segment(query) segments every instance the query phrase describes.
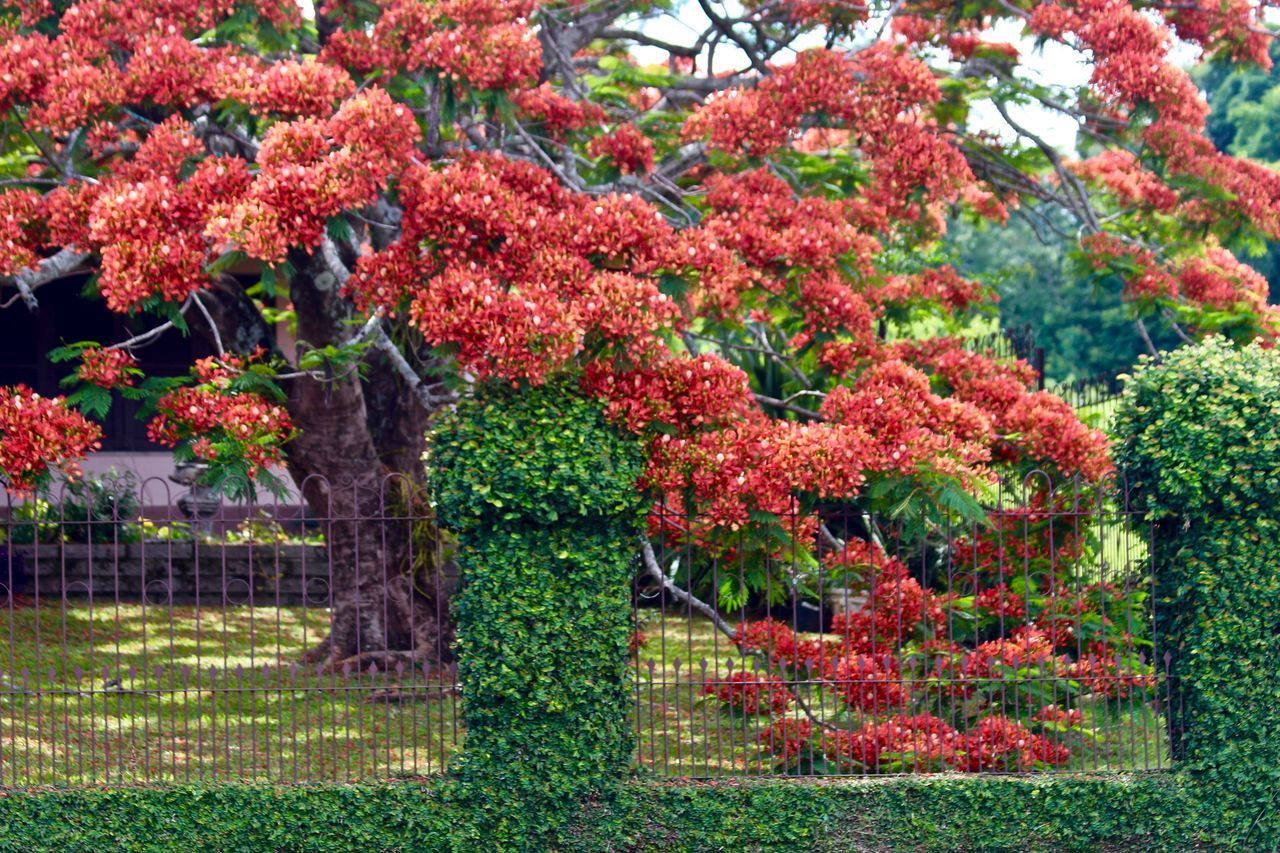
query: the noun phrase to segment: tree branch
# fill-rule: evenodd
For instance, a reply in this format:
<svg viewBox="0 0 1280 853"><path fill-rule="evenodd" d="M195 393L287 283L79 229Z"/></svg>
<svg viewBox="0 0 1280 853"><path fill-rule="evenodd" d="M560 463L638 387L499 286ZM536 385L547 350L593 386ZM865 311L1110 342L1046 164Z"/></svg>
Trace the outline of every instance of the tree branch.
<svg viewBox="0 0 1280 853"><path fill-rule="evenodd" d="M33 267L23 269L9 279L10 283L18 289L18 295L1 304L0 308L8 307L20 298L31 312L38 311L39 304L34 292L43 285L76 272L90 256L86 253L80 252L69 246L62 249L56 254L39 262Z"/></svg>

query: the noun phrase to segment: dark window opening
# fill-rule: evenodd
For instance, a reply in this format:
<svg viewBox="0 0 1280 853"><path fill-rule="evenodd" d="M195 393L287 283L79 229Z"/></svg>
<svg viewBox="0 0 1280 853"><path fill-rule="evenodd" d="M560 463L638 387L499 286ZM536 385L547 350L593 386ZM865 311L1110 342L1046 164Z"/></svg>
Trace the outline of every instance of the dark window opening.
<svg viewBox="0 0 1280 853"><path fill-rule="evenodd" d="M68 393L58 385L61 379L77 370L77 362L54 364L46 356L52 348L88 339L108 346L159 324L154 317L126 317L109 311L100 300L83 298L86 277L73 277L46 285L38 291L39 309L34 315L18 304L2 312L3 332L0 336L0 385L26 384L47 397ZM201 337L171 329L134 353L147 376L186 376L193 360L212 353ZM146 422L138 418L140 403L117 396L103 424L103 451L140 452L162 449L146 440Z"/></svg>

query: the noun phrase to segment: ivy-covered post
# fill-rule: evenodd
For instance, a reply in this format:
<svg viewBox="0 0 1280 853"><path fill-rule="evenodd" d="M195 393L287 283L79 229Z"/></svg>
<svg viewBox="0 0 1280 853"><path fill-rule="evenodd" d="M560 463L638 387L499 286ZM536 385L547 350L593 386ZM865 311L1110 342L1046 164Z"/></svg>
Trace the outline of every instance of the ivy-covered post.
<svg viewBox="0 0 1280 853"><path fill-rule="evenodd" d="M465 747L454 767L458 794L474 820L459 832L492 849L541 848L586 797L606 792L623 778L632 757L627 661L630 632L630 584L645 503L636 486L645 464L641 446L606 423L599 405L581 398L568 386L554 385L530 390L488 385L464 402L434 432L430 464L440 520L458 536L462 589L454 600L459 674L466 728Z"/></svg>
<svg viewBox="0 0 1280 853"><path fill-rule="evenodd" d="M1269 850L1280 838L1280 353L1253 345L1238 349L1219 337L1169 354L1162 363L1145 365L1130 382L1117 421L1117 461L1139 503L1155 522L1156 622L1161 644L1172 653L1172 672L1178 693L1171 706L1179 765L1205 793L1205 804L1219 813L1230 841Z"/></svg>

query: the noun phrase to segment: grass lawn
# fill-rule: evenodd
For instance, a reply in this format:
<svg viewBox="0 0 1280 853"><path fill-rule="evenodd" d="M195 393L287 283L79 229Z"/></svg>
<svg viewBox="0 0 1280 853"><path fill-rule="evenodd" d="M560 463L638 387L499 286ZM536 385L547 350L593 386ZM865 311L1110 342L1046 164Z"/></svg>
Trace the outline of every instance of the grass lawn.
<svg viewBox="0 0 1280 853"><path fill-rule="evenodd" d="M324 673L298 663L304 650L324 636L329 618L322 608L154 608L132 603L107 606L27 607L11 611L11 635L0 637L0 668L0 785L227 779L282 780L348 780L441 772L460 739L453 685L428 671Z"/></svg>
<svg viewBox="0 0 1280 853"><path fill-rule="evenodd" d="M322 673L296 663L328 626L322 609L151 607L135 604L60 607L43 605L6 612L0 649L0 786L220 780L333 781L424 775L441 772L462 740L457 695L450 680L432 671ZM642 610L639 617L649 642L640 650L635 682L637 759L641 768L659 776L717 776L785 772L760 752L757 717L729 716L704 695L704 685L745 664L735 648L704 619ZM1070 770L1125 770L1168 765L1160 717L1139 705L1085 702L1086 726L1094 730L1093 741L1079 746ZM805 687L813 716L849 729L865 721L840 714L836 699ZM947 719L942 707L928 709Z"/></svg>

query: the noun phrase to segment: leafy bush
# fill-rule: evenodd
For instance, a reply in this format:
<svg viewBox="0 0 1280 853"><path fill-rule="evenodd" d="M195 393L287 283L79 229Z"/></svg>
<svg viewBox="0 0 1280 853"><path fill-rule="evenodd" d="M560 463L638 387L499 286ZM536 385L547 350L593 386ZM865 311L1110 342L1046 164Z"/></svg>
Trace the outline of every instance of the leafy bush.
<svg viewBox="0 0 1280 853"><path fill-rule="evenodd" d="M562 851L664 851L682 850L835 851L874 849L1025 851L1214 849L1214 827L1197 806L1194 788L1176 777L1101 778L905 778L876 783L847 781L817 786L774 781L717 784L627 785L616 799L596 802L565 828L551 848ZM463 851L504 848L499 844L470 845L453 837L455 828L469 819L450 799L448 782L360 786L263 787L238 785L66 790L0 796L0 849L39 851L168 851L179 849L327 851L368 850Z"/></svg>
<svg viewBox="0 0 1280 853"><path fill-rule="evenodd" d="M587 796L610 791L623 776L631 756L626 663L631 635L629 585L644 502L636 484L644 465L640 445L606 425L601 408L560 385L527 390L488 386L466 401L437 429L432 442L432 474L440 522L458 536L457 561L464 583L453 603L467 736L464 752L455 767L457 800L468 807L468 825L460 831L473 843L540 850L542 839L559 828Z"/></svg>
<svg viewBox="0 0 1280 853"><path fill-rule="evenodd" d="M1273 673L1280 654L1280 404L1280 354L1255 344L1238 350L1219 338L1169 354L1162 363L1147 362L1130 382L1115 425L1122 442L1116 455L1141 504L1156 521L1157 626L1173 654L1172 669L1181 695L1174 730L1186 768L1217 788L1212 801L1237 826L1246 827L1268 846L1280 840L1280 816L1275 793L1280 780L1280 681Z"/></svg>
<svg viewBox="0 0 1280 853"><path fill-rule="evenodd" d="M134 541L139 537L139 529L133 522L139 510L137 477L128 471L113 471L100 475L88 475L58 485L49 490L46 498L27 502L15 508L9 532L9 541L18 544L59 541L74 543L106 543Z"/></svg>

